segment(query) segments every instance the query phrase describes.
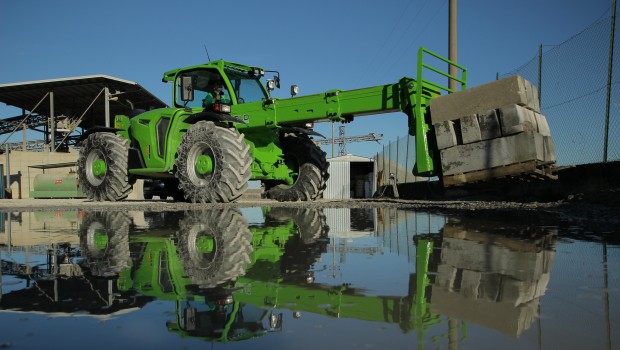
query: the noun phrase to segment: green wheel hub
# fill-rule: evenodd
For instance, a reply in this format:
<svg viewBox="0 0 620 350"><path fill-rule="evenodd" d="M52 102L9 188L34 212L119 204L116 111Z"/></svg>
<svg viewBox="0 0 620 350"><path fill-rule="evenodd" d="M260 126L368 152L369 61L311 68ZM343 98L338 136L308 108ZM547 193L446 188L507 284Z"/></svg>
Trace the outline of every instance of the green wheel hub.
<svg viewBox="0 0 620 350"><path fill-rule="evenodd" d="M107 248L108 244L108 236L106 232L102 230L96 230L94 236L94 242L96 249L100 250L104 250Z"/></svg>
<svg viewBox="0 0 620 350"><path fill-rule="evenodd" d="M211 174L213 171L213 162L212 158L207 155L201 154L203 155L198 156L195 164L196 170L198 174L203 175Z"/></svg>
<svg viewBox="0 0 620 350"><path fill-rule="evenodd" d="M97 159L97 160L93 162L92 169L94 175L99 177L105 175L107 170L107 167L104 159Z"/></svg>
<svg viewBox="0 0 620 350"><path fill-rule="evenodd" d="M214 237L206 236L202 236L197 239L196 246L196 250L200 253L205 254L209 254L213 252L215 247L215 242L213 238Z"/></svg>

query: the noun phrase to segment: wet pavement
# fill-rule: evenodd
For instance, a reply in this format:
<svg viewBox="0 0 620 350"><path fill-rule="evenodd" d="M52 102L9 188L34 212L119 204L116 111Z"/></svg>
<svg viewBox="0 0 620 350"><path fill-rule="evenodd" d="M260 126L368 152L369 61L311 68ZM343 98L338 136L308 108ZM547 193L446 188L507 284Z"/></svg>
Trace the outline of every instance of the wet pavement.
<svg viewBox="0 0 620 350"><path fill-rule="evenodd" d="M616 231L575 225L569 221L536 216L529 212L467 212L447 214L389 208L222 207L200 210L144 211L130 207L123 211L77 210L0 212L0 257L2 261L0 312L0 348L58 348L68 349L149 348L181 348L412 349L620 349L620 240Z"/></svg>

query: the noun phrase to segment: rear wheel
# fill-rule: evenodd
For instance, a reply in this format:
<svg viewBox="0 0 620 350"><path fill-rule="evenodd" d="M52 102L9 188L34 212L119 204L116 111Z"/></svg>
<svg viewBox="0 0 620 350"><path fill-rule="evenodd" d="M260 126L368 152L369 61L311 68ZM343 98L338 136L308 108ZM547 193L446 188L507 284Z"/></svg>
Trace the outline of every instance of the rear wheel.
<svg viewBox="0 0 620 350"><path fill-rule="evenodd" d="M251 175L250 166L252 162L249 152L249 146L244 141L244 136L234 129L219 126L212 122L206 121L201 121L190 127L183 137L182 143L178 149L176 163L177 170L176 175L179 181L179 189L190 202L233 202L240 198L247 188L247 183Z"/></svg>
<svg viewBox="0 0 620 350"><path fill-rule="evenodd" d="M275 184L272 182L265 182L266 197L281 201L309 201L314 200L320 196L326 187L326 182L329 176L328 171L328 164L325 153L305 135L287 134L283 137L282 145L287 166L294 171L294 182L292 185L284 184Z"/></svg>
<svg viewBox="0 0 620 350"><path fill-rule="evenodd" d="M90 135L82 142L78 162L78 174L81 186L84 193L89 199L97 201L118 201L126 198L131 191L132 187L129 182L128 173L128 157L129 141L119 135L108 133L98 132Z"/></svg>

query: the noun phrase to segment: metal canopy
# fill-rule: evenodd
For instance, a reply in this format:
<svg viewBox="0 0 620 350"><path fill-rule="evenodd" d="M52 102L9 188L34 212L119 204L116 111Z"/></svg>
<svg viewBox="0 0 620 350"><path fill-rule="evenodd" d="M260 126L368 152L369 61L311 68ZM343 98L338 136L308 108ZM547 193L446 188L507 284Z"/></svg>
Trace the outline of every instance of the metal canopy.
<svg viewBox="0 0 620 350"><path fill-rule="evenodd" d="M92 75L86 76L5 84L0 84L0 101L8 105L23 109L25 115L6 119L0 122L9 123L11 118L20 120L37 106L31 118L35 121L42 116L47 118L60 116L79 117L84 114L79 126L85 129L97 125L103 126L110 122L106 118L106 102L109 103L109 117L119 114L127 114L131 109L127 100L131 101L136 109L149 109L166 107L166 104L138 84L134 82L104 75ZM26 121L26 125L33 127L37 126ZM102 93L107 87L108 95ZM46 97L49 92L53 93Z"/></svg>

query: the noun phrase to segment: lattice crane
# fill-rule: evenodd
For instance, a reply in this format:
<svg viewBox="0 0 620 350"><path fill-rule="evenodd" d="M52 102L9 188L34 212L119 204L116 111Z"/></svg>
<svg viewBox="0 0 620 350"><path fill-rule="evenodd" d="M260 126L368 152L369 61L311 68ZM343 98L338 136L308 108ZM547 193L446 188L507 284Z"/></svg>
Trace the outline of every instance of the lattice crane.
<svg viewBox="0 0 620 350"><path fill-rule="evenodd" d="M361 135L346 137L345 134L345 125L339 127L339 138L335 139L315 139L311 140L318 146L327 145L334 144L339 144L339 155L341 156L347 154L346 149L346 143L352 142L374 141L379 142L383 138L383 134L372 133L365 135Z"/></svg>

